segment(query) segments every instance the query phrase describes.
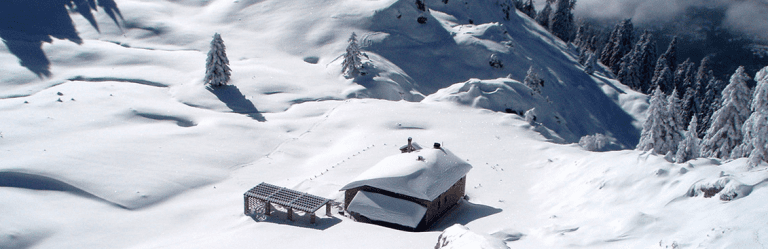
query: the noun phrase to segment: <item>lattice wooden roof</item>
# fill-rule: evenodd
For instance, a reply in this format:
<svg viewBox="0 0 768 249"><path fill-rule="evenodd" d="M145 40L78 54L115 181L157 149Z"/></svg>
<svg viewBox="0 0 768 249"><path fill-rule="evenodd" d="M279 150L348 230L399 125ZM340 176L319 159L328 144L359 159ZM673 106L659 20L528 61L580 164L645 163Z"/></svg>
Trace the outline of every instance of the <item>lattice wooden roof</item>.
<svg viewBox="0 0 768 249"><path fill-rule="evenodd" d="M266 183L261 183L248 191L243 195L256 198L264 201L281 205L305 212L309 213L313 213L332 200L317 196L282 187L277 186Z"/></svg>

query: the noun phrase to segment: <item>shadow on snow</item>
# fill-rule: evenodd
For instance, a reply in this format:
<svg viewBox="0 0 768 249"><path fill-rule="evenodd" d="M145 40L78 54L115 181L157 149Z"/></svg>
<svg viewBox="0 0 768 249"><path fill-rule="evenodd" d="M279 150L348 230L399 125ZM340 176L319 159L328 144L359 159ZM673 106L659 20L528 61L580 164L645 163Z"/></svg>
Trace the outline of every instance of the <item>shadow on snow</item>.
<svg viewBox="0 0 768 249"><path fill-rule="evenodd" d="M212 93L217 96L217 98L227 105L233 112L246 115L255 120L262 122L266 121L265 117L261 114L251 101L246 98L236 86L232 85L224 85L226 86L211 87L211 86L205 87Z"/></svg>
<svg viewBox="0 0 768 249"><path fill-rule="evenodd" d="M68 40L80 45L83 41L79 36L72 20L69 14L69 10L76 11L82 15L99 32L99 28L91 10L96 10L99 6L106 12L119 27L118 18L123 19L121 14L114 0L2 0L0 4L0 29L0 36L10 52L19 59L20 64L40 77L51 77L50 62L42 49L42 42L52 43L52 38Z"/></svg>

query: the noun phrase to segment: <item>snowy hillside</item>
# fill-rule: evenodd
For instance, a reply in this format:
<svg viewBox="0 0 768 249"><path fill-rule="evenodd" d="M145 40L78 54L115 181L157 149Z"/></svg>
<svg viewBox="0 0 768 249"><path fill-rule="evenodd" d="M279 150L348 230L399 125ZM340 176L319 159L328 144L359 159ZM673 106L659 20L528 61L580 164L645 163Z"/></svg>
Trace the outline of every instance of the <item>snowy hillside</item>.
<svg viewBox="0 0 768 249"><path fill-rule="evenodd" d="M766 165L749 170L744 159L728 162L703 158L686 164L671 164L662 157L631 150L598 153L585 151L575 144L581 136L602 133L614 138L623 149L635 147L648 98L600 74L586 75L568 46L552 36L526 16L512 11L507 18L499 1L428 0L423 12L410 0L353 1L242 0L114 1L122 19L99 5L92 19L53 3L46 9L28 2L15 0L0 4L0 8L30 15L5 15L0 31L6 46L0 46L0 211L0 248L307 248L434 248L442 231L458 222L472 231L455 228L446 237L467 233L498 247L500 240L511 248L646 248L655 247L746 248L768 243L767 217L759 211L768 195ZM242 193L263 181L340 201L344 198L338 190L387 156L395 155L408 136L425 145L437 141L474 167L467 175L467 200L426 232L412 233L356 222L340 215L319 217L317 225L308 225L308 215L289 223L283 210L261 222L243 214ZM233 72L229 87L208 88L202 83L210 40L217 31L222 36ZM341 56L353 31L357 34L371 67L364 76L345 78L341 73ZM531 66L546 81L541 94L533 94L522 82ZM63 20L72 19L76 31L58 35L45 20ZM532 123L511 112L522 113L535 107L536 120ZM500 69L488 65L492 55L504 63Z"/></svg>

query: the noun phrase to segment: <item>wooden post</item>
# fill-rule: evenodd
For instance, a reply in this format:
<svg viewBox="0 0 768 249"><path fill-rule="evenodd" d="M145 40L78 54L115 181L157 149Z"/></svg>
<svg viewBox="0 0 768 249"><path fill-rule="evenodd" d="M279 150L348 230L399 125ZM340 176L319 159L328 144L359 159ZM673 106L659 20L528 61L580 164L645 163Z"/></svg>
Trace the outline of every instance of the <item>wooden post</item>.
<svg viewBox="0 0 768 249"><path fill-rule="evenodd" d="M310 224L314 224L315 222L316 217L315 213L311 213L310 216Z"/></svg>
<svg viewBox="0 0 768 249"><path fill-rule="evenodd" d="M288 208L287 217L288 220L293 221L293 217L292 219L293 213L293 209L290 207L286 207Z"/></svg>
<svg viewBox="0 0 768 249"><path fill-rule="evenodd" d="M271 203L267 201L265 201L265 215L269 216L271 213Z"/></svg>
<svg viewBox="0 0 768 249"><path fill-rule="evenodd" d="M244 195L244 213L245 215L249 215L249 208L248 203L249 199L247 195Z"/></svg>
<svg viewBox="0 0 768 249"><path fill-rule="evenodd" d="M330 202L326 203L326 216L331 217L332 217Z"/></svg>

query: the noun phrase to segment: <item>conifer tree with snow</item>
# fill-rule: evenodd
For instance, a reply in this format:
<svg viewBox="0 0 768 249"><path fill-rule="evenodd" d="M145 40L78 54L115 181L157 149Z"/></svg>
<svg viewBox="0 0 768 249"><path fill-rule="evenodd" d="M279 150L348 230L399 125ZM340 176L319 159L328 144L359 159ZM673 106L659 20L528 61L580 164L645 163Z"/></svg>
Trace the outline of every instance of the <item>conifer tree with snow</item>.
<svg viewBox="0 0 768 249"><path fill-rule="evenodd" d="M677 89L686 89L690 87L693 87L695 67L694 63L692 63L689 58L677 66L674 75L674 84ZM685 91L680 93L685 93Z"/></svg>
<svg viewBox="0 0 768 249"><path fill-rule="evenodd" d="M226 48L219 33L215 33L211 42L209 53L208 52L206 63L206 72L204 80L204 83L214 87L226 85L230 79L231 71L225 49Z"/></svg>
<svg viewBox="0 0 768 249"><path fill-rule="evenodd" d="M664 64L663 69L659 75L651 82L651 86L654 87L660 87L665 93L670 91L670 89L676 89L674 85L674 77L672 74L671 70L665 65ZM675 93L677 93L676 90Z"/></svg>
<svg viewBox="0 0 768 249"><path fill-rule="evenodd" d="M534 1L532 0L527 0L523 5L522 9L521 10L522 12L531 18L535 18L536 17L536 13Z"/></svg>
<svg viewBox="0 0 768 249"><path fill-rule="evenodd" d="M733 158L740 157L749 157L749 166L754 167L764 161L768 161L768 67L765 67L756 74L755 79L757 83L753 95L750 108L752 112L748 119L745 122L742 128L744 134L743 139L743 143L734 153Z"/></svg>
<svg viewBox="0 0 768 249"><path fill-rule="evenodd" d="M699 95L698 97L703 98L706 92L706 88L711 79L712 75L708 73L711 71L710 66L710 57L706 55L701 61L695 75L694 80L694 87L697 91Z"/></svg>
<svg viewBox="0 0 768 249"><path fill-rule="evenodd" d="M681 140L685 125L683 115L682 105L682 101L678 97L677 89L674 89L671 94L667 98L667 112L669 115L670 129L669 133L671 138L670 145L671 146L670 150L674 153L677 151L677 147Z"/></svg>
<svg viewBox="0 0 768 249"><path fill-rule="evenodd" d="M586 36L586 29L585 25L579 25L575 35L572 43L583 51L584 46L586 43L588 39Z"/></svg>
<svg viewBox="0 0 768 249"><path fill-rule="evenodd" d="M750 114L750 92L746 84L750 78L745 72L744 66L737 68L735 73L731 76L730 82L723 91L720 103L720 107L711 117L711 124L704 137L701 144L701 155L705 157L713 157L725 159L730 158L733 150L742 143L743 139L742 127Z"/></svg>
<svg viewBox="0 0 768 249"><path fill-rule="evenodd" d="M655 79L662 71L664 66L670 68L671 72L675 72L677 64L677 37L674 37L670 43L667 49L663 54L659 56L655 66L654 74L653 78Z"/></svg>
<svg viewBox="0 0 768 249"><path fill-rule="evenodd" d="M619 25L618 23L612 31L602 50L601 49L600 62L604 65L610 67L610 60L613 53L613 49L615 45L615 41L619 40L618 39L618 36L620 24Z"/></svg>
<svg viewBox="0 0 768 249"><path fill-rule="evenodd" d="M698 108L696 96L697 95L695 89L691 87L686 88L682 101L683 123L688 123L694 117L696 117L696 113L698 112ZM697 132L698 135L698 129Z"/></svg>
<svg viewBox="0 0 768 249"><path fill-rule="evenodd" d="M634 90L641 91L643 83L640 80L640 65L638 60L634 60L632 54L627 54L623 60L620 66L621 70L618 72L616 80L617 79L623 84L629 87Z"/></svg>
<svg viewBox="0 0 768 249"><path fill-rule="evenodd" d="M651 87L651 81L653 77L653 71L657 60L656 56L656 42L651 32L645 31L638 43L639 47L636 46L634 60L637 60L640 67L638 75L641 83L641 89L645 93L650 93L651 89L655 89ZM669 90L661 89L666 93L667 93L673 89L667 89Z"/></svg>
<svg viewBox="0 0 768 249"><path fill-rule="evenodd" d="M632 44L634 29L631 19L627 19L617 26L615 41L612 41L612 46L610 49L610 56L607 64L603 63L609 67L614 74L618 74L621 68L620 68L623 57L628 53L630 53L633 48Z"/></svg>
<svg viewBox="0 0 768 249"><path fill-rule="evenodd" d="M552 34L559 38L565 42L570 42L573 38L573 33L575 25L574 22L573 8L575 7L575 0L557 0L556 4L557 8L553 16L550 24Z"/></svg>
<svg viewBox="0 0 768 249"><path fill-rule="evenodd" d="M696 128L698 122L694 116L689 123L687 131L685 132L685 136L678 146L677 151L675 158L677 163L683 163L696 158L700 157L700 147L699 149L700 140L697 133L697 126Z"/></svg>
<svg viewBox="0 0 768 249"><path fill-rule="evenodd" d="M674 153L673 149L676 145L672 146L673 138L671 132L676 132L671 126L669 121L670 117L668 111L666 98L661 90L657 88L653 91L648 110L648 117L644 123L637 149L643 151L653 150L657 154L664 155L670 152Z"/></svg>
<svg viewBox="0 0 768 249"><path fill-rule="evenodd" d="M531 95L537 94L541 94L541 87L543 87L544 81L540 79L538 75L534 70L533 66L531 66L528 71L523 83L532 90Z"/></svg>
<svg viewBox="0 0 768 249"><path fill-rule="evenodd" d="M342 72L345 77L354 77L358 75L362 66L362 54L359 47L356 34L355 35L354 31L348 40L349 43L346 49L346 53L343 55L344 59L342 63Z"/></svg>
<svg viewBox="0 0 768 249"><path fill-rule="evenodd" d="M704 128L708 128L711 124L712 120L711 118L713 115L720 107L721 102L720 101L723 90L726 86L725 82L714 77L712 71L708 73L710 76L710 81L707 85L705 94L703 99L700 100L700 117L705 119L704 122L700 122Z"/></svg>
<svg viewBox="0 0 768 249"><path fill-rule="evenodd" d="M537 15L535 20L543 27L548 30L550 30L550 21L552 13L552 0L546 0L546 2L545 6Z"/></svg>
<svg viewBox="0 0 768 249"><path fill-rule="evenodd" d="M587 53L587 58L585 68L584 70L587 74L592 75L593 75L595 70L597 66L597 56L595 52L590 52L592 51L588 52Z"/></svg>

